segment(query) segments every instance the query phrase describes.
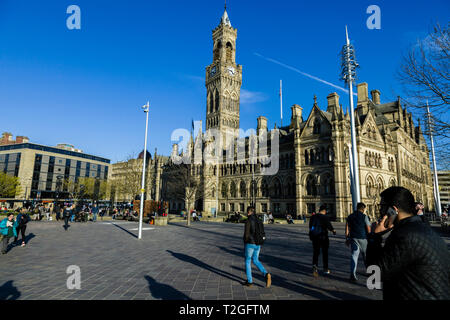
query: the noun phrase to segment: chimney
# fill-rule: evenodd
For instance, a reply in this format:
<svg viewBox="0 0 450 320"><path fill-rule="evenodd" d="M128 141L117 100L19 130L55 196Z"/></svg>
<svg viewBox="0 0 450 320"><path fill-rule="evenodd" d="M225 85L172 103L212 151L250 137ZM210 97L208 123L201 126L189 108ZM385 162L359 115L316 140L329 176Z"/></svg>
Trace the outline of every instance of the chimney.
<svg viewBox="0 0 450 320"><path fill-rule="evenodd" d="M257 134L259 135L260 130L264 130L262 131L265 132L267 131L267 118L263 116L261 116L257 118Z"/></svg>
<svg viewBox="0 0 450 320"><path fill-rule="evenodd" d="M357 85L357 97L358 105L360 102L364 102L368 101L368 84L366 83L361 83Z"/></svg>
<svg viewBox="0 0 450 320"><path fill-rule="evenodd" d="M380 103L380 91L378 90L372 90L371 92L372 100L375 105L379 105Z"/></svg>
<svg viewBox="0 0 450 320"><path fill-rule="evenodd" d="M17 136L16 139L16 143L19 144L24 143L24 138L27 138L23 136Z"/></svg>
<svg viewBox="0 0 450 320"><path fill-rule="evenodd" d="M8 132L6 132L2 133L1 145L2 144L8 144L12 142L13 140L12 138L12 134Z"/></svg>
<svg viewBox="0 0 450 320"><path fill-rule="evenodd" d="M332 93L327 96L328 105L327 108L327 112L332 112L332 109L335 108L337 109L339 106L339 95L335 92Z"/></svg>
<svg viewBox="0 0 450 320"><path fill-rule="evenodd" d="M299 128L302 121L302 107L299 105L295 104L291 106L291 124L290 126L294 128Z"/></svg>

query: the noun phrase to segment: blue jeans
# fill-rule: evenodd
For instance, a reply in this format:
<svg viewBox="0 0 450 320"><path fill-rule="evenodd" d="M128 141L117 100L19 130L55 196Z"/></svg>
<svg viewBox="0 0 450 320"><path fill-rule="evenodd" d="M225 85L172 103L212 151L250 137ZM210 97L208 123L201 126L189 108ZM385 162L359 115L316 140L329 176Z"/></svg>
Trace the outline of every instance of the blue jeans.
<svg viewBox="0 0 450 320"><path fill-rule="evenodd" d="M262 272L264 276L268 273L267 272L259 260L259 254L261 247L260 245L250 244L245 244L245 261L246 269L247 281L252 284L252 279L251 262L253 261L257 268Z"/></svg>
<svg viewBox="0 0 450 320"><path fill-rule="evenodd" d="M73 215L72 213L70 221L73 222L75 217L74 213Z"/></svg>
<svg viewBox="0 0 450 320"><path fill-rule="evenodd" d="M97 213L94 213L93 216L93 221L96 221L97 219Z"/></svg>
<svg viewBox="0 0 450 320"><path fill-rule="evenodd" d="M352 254L351 259L351 274L356 277L356 272L359 255L361 251L363 258L365 264L367 246L368 242L367 239L351 239L351 250Z"/></svg>

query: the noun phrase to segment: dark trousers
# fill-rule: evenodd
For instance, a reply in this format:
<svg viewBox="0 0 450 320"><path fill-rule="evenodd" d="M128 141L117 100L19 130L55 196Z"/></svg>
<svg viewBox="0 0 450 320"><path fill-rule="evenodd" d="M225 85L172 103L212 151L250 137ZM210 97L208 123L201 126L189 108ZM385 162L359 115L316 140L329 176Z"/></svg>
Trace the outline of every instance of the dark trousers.
<svg viewBox="0 0 450 320"><path fill-rule="evenodd" d="M6 253L8 246L9 241L11 238L7 236L3 236L2 243L2 253Z"/></svg>
<svg viewBox="0 0 450 320"><path fill-rule="evenodd" d="M328 258L329 238L327 237L325 238L315 238L312 240L313 248L313 265L318 266L318 260L321 248L322 249L323 267L324 269L328 269Z"/></svg>
<svg viewBox="0 0 450 320"><path fill-rule="evenodd" d="M65 216L64 219L64 228L66 228L67 229L69 225L68 223L70 218L69 216Z"/></svg>
<svg viewBox="0 0 450 320"><path fill-rule="evenodd" d="M25 225L18 225L16 229L17 233L17 237L15 237L14 242L16 242L17 241L19 236L19 232L21 233L22 237L22 242L25 242L25 231L27 226Z"/></svg>

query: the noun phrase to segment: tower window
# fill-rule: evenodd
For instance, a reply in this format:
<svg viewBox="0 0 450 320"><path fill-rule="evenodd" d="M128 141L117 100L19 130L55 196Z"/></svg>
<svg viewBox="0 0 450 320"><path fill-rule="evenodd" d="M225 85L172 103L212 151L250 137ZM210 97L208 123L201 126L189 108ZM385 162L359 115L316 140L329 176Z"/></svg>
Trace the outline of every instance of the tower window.
<svg viewBox="0 0 450 320"><path fill-rule="evenodd" d="M220 99L218 91L216 89L215 96L215 110L218 111L219 109L219 99Z"/></svg>
<svg viewBox="0 0 450 320"><path fill-rule="evenodd" d="M230 42L227 42L226 47L226 60L229 62L233 61L232 60L232 50L233 50L232 46Z"/></svg>

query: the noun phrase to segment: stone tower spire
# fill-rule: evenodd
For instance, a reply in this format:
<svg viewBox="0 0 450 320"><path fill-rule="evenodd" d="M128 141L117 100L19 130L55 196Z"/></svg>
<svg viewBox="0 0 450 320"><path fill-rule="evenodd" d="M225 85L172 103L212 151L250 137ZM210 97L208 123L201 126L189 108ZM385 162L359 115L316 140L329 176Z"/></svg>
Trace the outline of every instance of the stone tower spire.
<svg viewBox="0 0 450 320"><path fill-rule="evenodd" d="M232 27L225 5L225 9L219 24L212 32L213 44L213 62L206 69L205 83L207 91L206 129L217 129L222 135L223 148L225 149L229 142L233 139L239 137L239 128L240 90L242 83L242 66L236 63L236 49L237 29Z"/></svg>

